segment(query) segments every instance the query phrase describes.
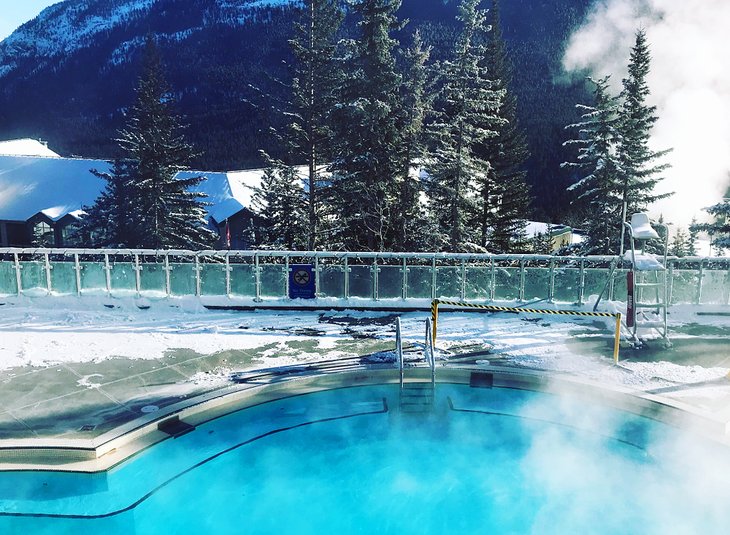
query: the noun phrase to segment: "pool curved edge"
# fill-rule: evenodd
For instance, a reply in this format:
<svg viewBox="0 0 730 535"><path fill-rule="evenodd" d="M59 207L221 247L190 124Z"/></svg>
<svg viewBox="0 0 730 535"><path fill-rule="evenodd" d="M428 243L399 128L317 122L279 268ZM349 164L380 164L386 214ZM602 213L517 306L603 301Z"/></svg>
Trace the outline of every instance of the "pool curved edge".
<svg viewBox="0 0 730 535"><path fill-rule="evenodd" d="M38 439L0 440L0 471L61 471L91 473L107 471L144 450L174 437L160 429L160 425L178 419L193 427L243 409L288 397L347 387L399 383L399 372L395 369L376 369L297 375L295 366L291 375L277 376L276 383L234 385L169 406L163 411L145 415L93 439ZM616 386L609 386L578 377L548 372L491 366L438 368L436 372L436 382L470 385L481 387L509 388L583 397L610 407L652 419L687 430L726 445L730 445L730 422L721 420L705 411L666 397ZM430 370L423 368L408 369L407 381L422 381L430 379Z"/></svg>

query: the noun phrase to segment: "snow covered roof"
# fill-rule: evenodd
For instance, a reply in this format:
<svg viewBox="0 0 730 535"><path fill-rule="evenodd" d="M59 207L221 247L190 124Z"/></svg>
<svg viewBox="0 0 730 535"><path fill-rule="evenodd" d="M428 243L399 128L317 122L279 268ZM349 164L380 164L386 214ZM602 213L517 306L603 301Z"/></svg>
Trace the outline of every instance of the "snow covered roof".
<svg viewBox="0 0 730 535"><path fill-rule="evenodd" d="M45 143L34 139L25 138L5 141L0 141L0 155L21 156L35 156L42 157L61 158L58 154L50 150Z"/></svg>
<svg viewBox="0 0 730 535"><path fill-rule="evenodd" d="M104 181L92 174L90 170L108 171L110 164L102 160L91 160L41 157L7 156L0 156L0 220L26 221L41 211L54 221L80 209L85 205L92 204L105 186Z"/></svg>
<svg viewBox="0 0 730 535"><path fill-rule="evenodd" d="M568 226L557 224L550 224L541 222L527 221L526 224L524 233L527 238L532 238L541 234L546 234L548 231L549 226L553 236L572 230Z"/></svg>
<svg viewBox="0 0 730 535"><path fill-rule="evenodd" d="M92 204L105 187L105 182L91 173L92 168L102 172L110 171L110 162L100 160L0 155L0 220L26 221L40 212L55 221L69 214L77 218L82 215L81 208ZM212 204L207 207L208 215L220 223L250 205L255 189L260 186L264 169L226 172L184 171L177 174L182 179L201 175L207 178L196 188L207 195L206 201Z"/></svg>

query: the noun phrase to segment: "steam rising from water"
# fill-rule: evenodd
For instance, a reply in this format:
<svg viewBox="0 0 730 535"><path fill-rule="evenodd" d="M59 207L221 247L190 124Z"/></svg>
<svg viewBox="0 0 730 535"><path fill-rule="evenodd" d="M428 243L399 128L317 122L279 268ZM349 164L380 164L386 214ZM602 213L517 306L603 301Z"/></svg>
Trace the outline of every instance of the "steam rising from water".
<svg viewBox="0 0 730 535"><path fill-rule="evenodd" d="M615 92L621 90L621 80L625 77L630 49L634 45L635 33L639 28L645 29L652 56L651 71L647 79L651 92L649 103L657 106L659 119L654 128L651 145L654 150L675 149L665 158L673 167L665 173L666 178L658 187L658 191L675 191L672 197L655 205L651 212L656 216L663 213L665 221L686 227L694 215L702 221L708 216L701 210L721 201L730 184L730 65L727 52L730 48L730 32L726 29L730 16L730 3L726 0L597 0L583 24L570 38L563 60L564 70L577 75L588 73L597 78L610 74Z"/></svg>

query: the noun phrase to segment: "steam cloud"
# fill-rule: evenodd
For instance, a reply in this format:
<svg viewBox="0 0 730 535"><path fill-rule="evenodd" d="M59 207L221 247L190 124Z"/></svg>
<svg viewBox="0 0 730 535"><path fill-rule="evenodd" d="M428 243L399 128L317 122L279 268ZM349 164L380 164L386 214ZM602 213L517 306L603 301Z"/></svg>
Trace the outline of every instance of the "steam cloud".
<svg viewBox="0 0 730 535"><path fill-rule="evenodd" d="M651 70L647 79L651 92L649 103L657 106L658 119L653 131L650 147L655 150L674 149L665 159L673 167L664 173L665 179L657 187L658 192L674 191L674 195L651 208L652 215L656 217L662 214L667 222L686 228L694 215L700 222L708 217L703 209L721 201L730 185L730 71L727 52L730 48L730 32L726 29L730 17L730 1L719 0L596 0L585 21L569 40L563 60L564 69L569 73L578 75L587 73L597 78L610 74L615 92L621 90L621 80L625 77L630 50L634 43L636 30L643 28L646 32L652 58Z"/></svg>

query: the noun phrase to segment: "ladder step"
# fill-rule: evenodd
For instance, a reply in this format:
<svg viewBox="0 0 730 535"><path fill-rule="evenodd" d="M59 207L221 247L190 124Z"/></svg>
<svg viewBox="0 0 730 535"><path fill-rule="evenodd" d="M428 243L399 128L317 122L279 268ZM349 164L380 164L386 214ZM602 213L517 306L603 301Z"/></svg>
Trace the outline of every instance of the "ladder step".
<svg viewBox="0 0 730 535"><path fill-rule="evenodd" d="M664 303L636 303L635 306L637 308L652 308L657 309L666 308L667 305Z"/></svg>
<svg viewBox="0 0 730 535"><path fill-rule="evenodd" d="M636 288L644 288L659 287L663 286L663 282L644 282L640 283L635 283Z"/></svg>

